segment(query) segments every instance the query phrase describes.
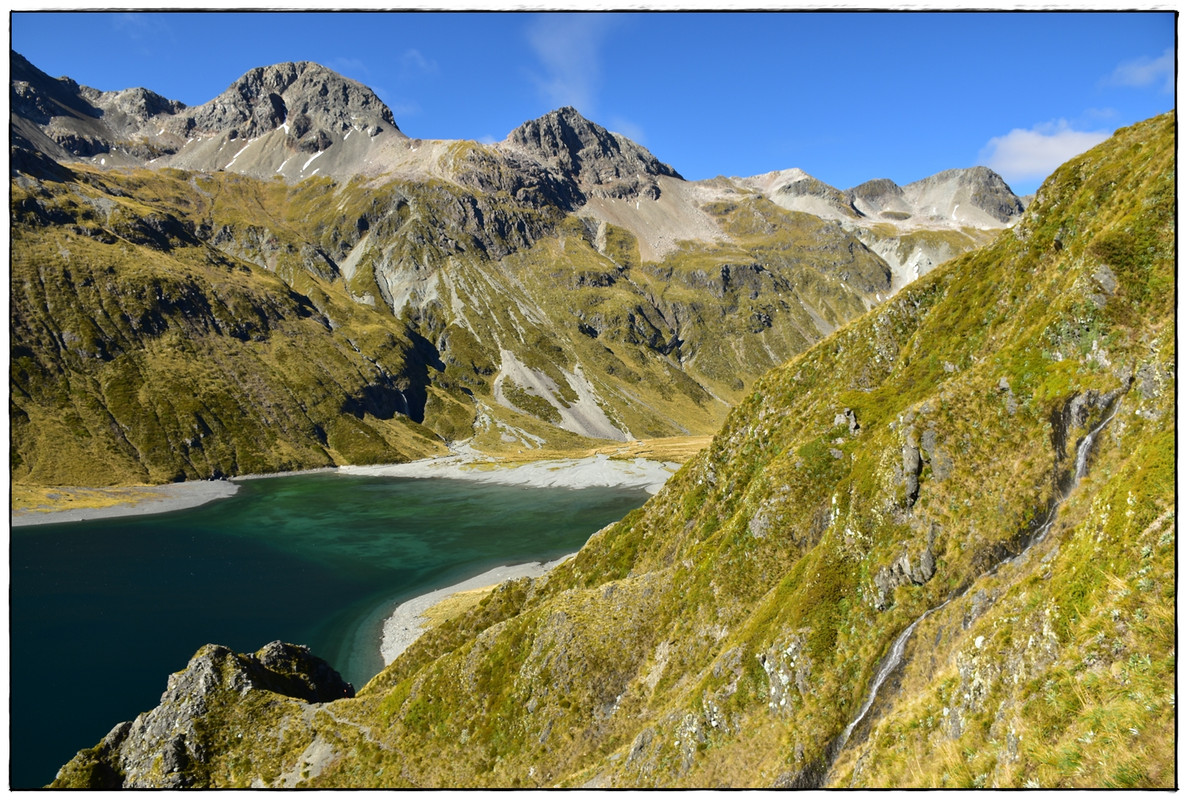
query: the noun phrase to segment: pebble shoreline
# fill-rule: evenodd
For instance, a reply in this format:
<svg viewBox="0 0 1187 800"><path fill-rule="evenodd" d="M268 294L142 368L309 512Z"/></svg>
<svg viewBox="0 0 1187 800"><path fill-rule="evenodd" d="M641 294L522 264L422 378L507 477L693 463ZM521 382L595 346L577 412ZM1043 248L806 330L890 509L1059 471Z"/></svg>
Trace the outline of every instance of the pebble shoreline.
<svg viewBox="0 0 1187 800"><path fill-rule="evenodd" d="M135 487L136 491L153 495L152 497L106 507L94 508L81 508L53 511L41 511L25 510L11 512L11 523L13 527L86 521L102 519L166 513L200 506L213 501L233 496L239 488L234 482L225 480L185 482L155 486Z"/></svg>
<svg viewBox="0 0 1187 800"><path fill-rule="evenodd" d="M575 552L553 561L500 566L459 583L418 596L397 606L384 623L380 649L385 667L393 661L424 633L428 619L423 616L424 612L443 600L457 593L500 584L506 581L526 577L536 578L541 576L573 556Z"/></svg>

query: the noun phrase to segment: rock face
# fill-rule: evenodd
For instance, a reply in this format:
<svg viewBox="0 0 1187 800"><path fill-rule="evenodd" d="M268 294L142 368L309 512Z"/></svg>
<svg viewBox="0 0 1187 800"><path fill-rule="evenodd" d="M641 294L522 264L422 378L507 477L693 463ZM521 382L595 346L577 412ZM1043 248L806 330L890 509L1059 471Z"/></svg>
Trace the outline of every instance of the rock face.
<svg viewBox="0 0 1187 800"><path fill-rule="evenodd" d="M308 704L320 704L354 696L354 688L323 660L314 656L305 647L275 641L253 654L237 654L217 644L201 647L183 671L171 675L158 707L116 727L94 748L82 752L61 769L57 782L94 788L181 788L205 785L206 762L212 743L204 724L208 715L217 714L228 703L250 703L250 695L271 694Z"/></svg>
<svg viewBox="0 0 1187 800"><path fill-rule="evenodd" d="M317 142L327 143L331 135L360 129L373 137L386 127L399 130L391 112L370 89L315 63L297 62L256 68L248 72L216 98L183 114L179 127L183 133L235 131L238 137L247 139L263 135L287 124L290 141L307 152L317 152Z"/></svg>
<svg viewBox="0 0 1187 800"><path fill-rule="evenodd" d="M80 85L68 78L52 79L18 54L11 53L13 126L20 138L55 158L88 158L103 166L154 165L206 170L230 168L262 178L280 174L291 179L308 176L298 167L311 157L333 149L335 154L319 166L322 173L353 174L366 171L366 164L379 144L405 140L389 110L370 89L312 62L285 63L251 70L213 100L192 109L142 88L106 92ZM249 153L246 146L262 139ZM352 132L357 140L347 144Z"/></svg>
<svg viewBox="0 0 1187 800"><path fill-rule="evenodd" d="M904 195L903 189L889 179L882 178L869 181L849 189L846 193L855 208L864 215L871 218L904 219L912 215L914 210Z"/></svg>
<svg viewBox="0 0 1187 800"><path fill-rule="evenodd" d="M917 215L955 220L973 225L995 226L1017 220L1023 212L1023 205L1001 177L987 167L948 170L903 187L903 195Z"/></svg>
<svg viewBox="0 0 1187 800"><path fill-rule="evenodd" d="M584 195L607 198L632 199L640 196L656 200L661 194L656 179L660 176L681 178L673 168L661 162L645 149L627 139L587 120L571 107L565 107L523 124L509 135L503 145L525 151L557 173L570 176Z"/></svg>
<svg viewBox="0 0 1187 800"><path fill-rule="evenodd" d="M901 187L888 179L871 180L851 189L845 193L859 212L868 218L899 222L913 219L917 225L930 221L946 221L976 227L999 227L1011 224L1018 219L1024 209L1021 201L1009 188L1001 177L987 167L948 170Z"/></svg>

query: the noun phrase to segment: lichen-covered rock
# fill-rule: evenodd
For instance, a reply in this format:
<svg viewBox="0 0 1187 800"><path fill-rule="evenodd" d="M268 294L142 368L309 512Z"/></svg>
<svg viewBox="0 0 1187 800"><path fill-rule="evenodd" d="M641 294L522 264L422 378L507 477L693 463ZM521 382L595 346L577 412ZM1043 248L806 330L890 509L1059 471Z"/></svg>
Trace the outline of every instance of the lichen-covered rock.
<svg viewBox="0 0 1187 800"><path fill-rule="evenodd" d="M167 687L157 707L132 721L118 724L97 746L80 752L60 770L53 787L122 788L181 788L207 785L206 764L211 753L226 748L219 727L210 728L206 719L211 712L229 704L241 703L251 693L270 693L312 705L354 696L354 689L327 662L312 655L307 647L274 641L253 654L237 654L221 645L206 645L198 651L182 671L169 676Z"/></svg>

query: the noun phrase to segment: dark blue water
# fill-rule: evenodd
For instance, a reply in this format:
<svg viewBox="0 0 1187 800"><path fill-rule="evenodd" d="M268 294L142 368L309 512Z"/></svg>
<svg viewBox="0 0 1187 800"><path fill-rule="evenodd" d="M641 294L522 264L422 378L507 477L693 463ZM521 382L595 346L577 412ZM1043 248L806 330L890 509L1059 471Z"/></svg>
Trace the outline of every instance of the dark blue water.
<svg viewBox="0 0 1187 800"><path fill-rule="evenodd" d="M11 787L44 786L77 750L95 745L115 724L156 706L170 673L180 670L203 643L219 643L245 653L276 639L308 645L359 688L383 666L378 650L382 620L398 602L479 574L497 565L552 559L578 549L593 532L645 502L642 490L596 488L579 490L508 487L442 479L422 480L346 476L329 473L247 481L235 496L197 509L160 515L11 530Z"/></svg>

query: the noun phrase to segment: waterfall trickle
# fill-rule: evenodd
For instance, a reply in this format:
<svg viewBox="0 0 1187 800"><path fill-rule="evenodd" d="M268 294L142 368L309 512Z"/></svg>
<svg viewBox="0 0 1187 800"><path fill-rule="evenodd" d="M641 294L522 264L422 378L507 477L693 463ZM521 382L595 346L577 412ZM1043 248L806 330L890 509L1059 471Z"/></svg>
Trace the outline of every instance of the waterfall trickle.
<svg viewBox="0 0 1187 800"><path fill-rule="evenodd" d="M828 749L824 768L818 774L823 786L828 774L856 728L865 718L873 706L884 683L901 663L908 642L919 624L954 600L964 597L976 583L972 582L963 591L939 605L924 612L902 631L892 645L889 652L872 680L866 699L853 719ZM1001 566L1018 561L1036 544L1042 541L1053 526L1060 506L1070 492L1086 474L1089 457L1097 436L1116 415L1120 407L1120 398L1112 402L1108 414L1088 432L1078 444L1071 479L1065 490L1060 492L1050 505L1046 519L1034 532L1018 554L1000 561L981 577L995 574Z"/></svg>

